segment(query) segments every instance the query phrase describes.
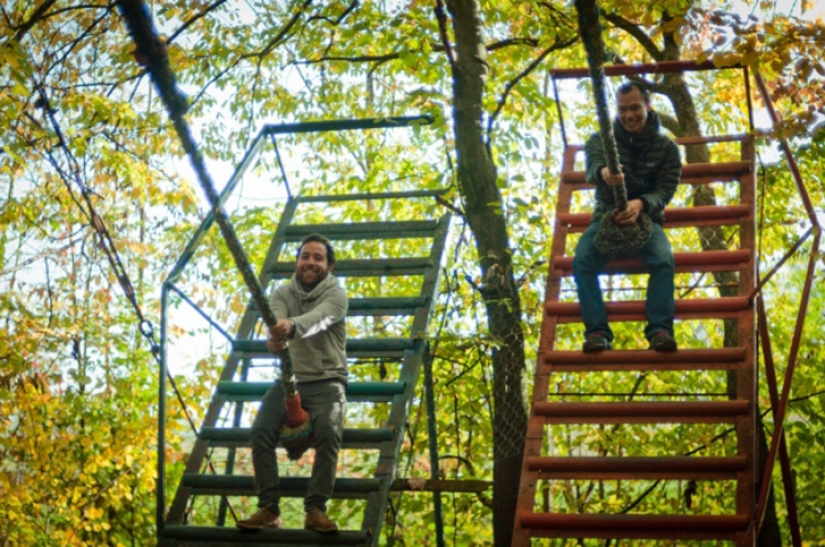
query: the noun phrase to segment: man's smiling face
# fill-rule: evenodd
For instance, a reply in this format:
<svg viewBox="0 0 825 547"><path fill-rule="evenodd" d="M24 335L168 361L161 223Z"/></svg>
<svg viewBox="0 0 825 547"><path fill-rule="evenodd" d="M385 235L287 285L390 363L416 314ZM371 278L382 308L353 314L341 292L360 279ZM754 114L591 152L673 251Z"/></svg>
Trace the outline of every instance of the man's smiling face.
<svg viewBox="0 0 825 547"><path fill-rule="evenodd" d="M296 274L304 289L308 291L318 285L332 270L332 266L328 264L327 250L326 246L322 243L315 241L311 241L304 244L301 249L296 265Z"/></svg>
<svg viewBox="0 0 825 547"><path fill-rule="evenodd" d="M617 96L618 118L621 125L626 131L632 134L636 134L642 132L646 126L650 103L644 99L643 95L637 88L633 87L629 93L619 93Z"/></svg>

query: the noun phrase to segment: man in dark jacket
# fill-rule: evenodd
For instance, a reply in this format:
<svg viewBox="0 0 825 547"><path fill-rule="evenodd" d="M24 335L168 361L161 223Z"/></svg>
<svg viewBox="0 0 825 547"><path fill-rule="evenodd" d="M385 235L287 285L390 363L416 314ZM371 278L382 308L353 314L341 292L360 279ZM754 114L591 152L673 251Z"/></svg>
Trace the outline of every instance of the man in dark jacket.
<svg viewBox="0 0 825 547"><path fill-rule="evenodd" d="M331 273L335 263L334 251L328 239L318 234L310 234L302 241L298 254L295 273L290 282L277 288L271 295L270 304L278 322L269 329L268 349L274 353L283 350L288 342L303 407L310 415L315 456L304 505L305 511L305 528L322 533L336 533L337 525L326 516L326 503L333 493L339 451L342 440L347 385L346 330L345 321L348 305L347 294ZM254 481L259 500L259 510L249 518L237 522L237 526L244 529L281 528L278 468L275 451L286 417L284 388L281 382L276 382L265 394L251 432Z"/></svg>
<svg viewBox="0 0 825 547"><path fill-rule="evenodd" d="M594 352L610 349L613 335L609 325L598 277L609 258L595 248L594 241L602 215L616 207L612 187L624 183L627 189L628 205L626 210L617 214L614 220L621 225L632 225L643 210L653 221L652 232L647 242L633 254L645 264L650 274L646 302L647 325L644 333L652 350L671 351L677 349L673 335L674 299L674 261L671 246L662 228L665 208L672 198L681 177L681 161L679 149L674 141L660 132L659 118L651 108L647 89L633 81L622 85L616 94L618 114L613 126L623 172L614 176L608 169L600 134L594 133L585 145L586 163L586 181L596 186L596 207L590 224L581 237L576 248L573 267L585 330L584 352Z"/></svg>

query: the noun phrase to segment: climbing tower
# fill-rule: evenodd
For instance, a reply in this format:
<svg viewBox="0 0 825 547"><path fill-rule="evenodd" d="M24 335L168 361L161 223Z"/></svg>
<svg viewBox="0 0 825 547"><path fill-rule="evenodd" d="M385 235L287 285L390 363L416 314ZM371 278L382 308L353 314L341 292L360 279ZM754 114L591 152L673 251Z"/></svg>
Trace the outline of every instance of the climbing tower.
<svg viewBox="0 0 825 547"><path fill-rule="evenodd" d="M359 525L328 536L290 526L290 515L285 514L286 530L238 531L229 515L237 517L230 497L255 495L249 462L249 415L272 382L249 380L251 371L277 365L275 356L266 350L265 328L255 304L249 304L231 341L231 349L186 466L186 470L166 514L163 491L159 498L159 540L161 545L378 545L405 433L405 426L427 348L426 333L438 286L439 268L451 219L436 202L445 192L424 190L380 193L298 196L289 199L276 226L258 279L266 290L289 279L294 271L297 242L314 231L331 239L339 256L333 272L349 292L347 353L351 378L346 392L349 406L367 405L365 412L381 422L378 427L360 425L357 417L345 421L342 451L372 467L370 474L348 475L347 469L339 470L333 499L347 499L347 513L360 520ZM429 122L424 118L391 118L267 126L259 135L225 192L231 191L265 137L294 132L400 127ZM308 464L291 476L282 453L280 486L283 498L304 498L308 483ZM199 498L220 499L216 521L207 525L198 518ZM164 287L167 292L192 252L192 243ZM416 210L418 217L399 219L400 210ZM347 252L355 242L364 254L352 256Z"/></svg>
<svg viewBox="0 0 825 547"><path fill-rule="evenodd" d="M702 347L701 342L684 344L675 353L661 353L637 347L586 354L579 349L557 349L557 333L562 325L581 322L578 302L563 300L562 281L572 276L572 253L576 235L584 231L590 220L590 212L571 212L571 204L582 201L577 195L592 189L575 165L583 146L569 145L565 147L540 342L534 381L513 546L529 545L532 538L574 538L692 540L729 540L741 547L753 545L756 496L755 444L756 394L755 359L755 313L752 299L755 283L755 198L754 149L752 136L732 135L676 139L680 145L726 142L739 144L739 157L734 161L684 165L681 186L722 183L736 193L735 203L720 206L672 207L665 211L665 230L720 226L737 234L738 249L674 253L676 273L735 272L737 283L734 297L694 298L690 290L676 299L676 321L699 320L719 325L726 319L735 323L737 343L735 347ZM556 511L549 493L576 483L581 489L598 488L609 482L617 489L671 484L675 502L634 511L632 506L594 513L572 509ZM640 381L647 375L716 374L719 389L714 392L668 395L625 393L573 393L578 378L599 373L607 378L602 386L610 386L609 375L636 373ZM732 441L727 452L717 454L674 452L651 453L644 444L645 436L668 435L658 429L684 423L683 432L701 424L726 424ZM727 514L704 514L691 509L691 491L699 481L720 481L732 502ZM604 292L610 323L639 322L639 332L645 320L644 300L621 299L620 283L607 283L618 290ZM554 433L575 436L588 428L613 431L618 445L598 450L584 443L585 449L564 451L553 444ZM712 68L690 63L662 63L655 65L605 67L606 75L658 73ZM604 275L613 277L644 273L644 267L634 259L614 259L608 264ZM587 77L587 70L554 71L554 79ZM627 445L636 445L639 453L628 453ZM726 378L735 391L725 394Z"/></svg>

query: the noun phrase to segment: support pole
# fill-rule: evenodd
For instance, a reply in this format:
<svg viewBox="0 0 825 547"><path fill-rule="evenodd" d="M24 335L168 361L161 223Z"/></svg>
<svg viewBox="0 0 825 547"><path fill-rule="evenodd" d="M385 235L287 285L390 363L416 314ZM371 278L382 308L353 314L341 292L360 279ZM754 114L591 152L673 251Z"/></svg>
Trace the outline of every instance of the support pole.
<svg viewBox="0 0 825 547"><path fill-rule="evenodd" d="M432 367L432 355L429 350L429 343L424 358L424 376L426 405L428 420L428 431L431 471L431 479L438 482L439 461L434 397ZM445 547L444 532L443 514L442 510L441 495L439 491L433 491L434 516L436 531L436 543L437 547Z"/></svg>

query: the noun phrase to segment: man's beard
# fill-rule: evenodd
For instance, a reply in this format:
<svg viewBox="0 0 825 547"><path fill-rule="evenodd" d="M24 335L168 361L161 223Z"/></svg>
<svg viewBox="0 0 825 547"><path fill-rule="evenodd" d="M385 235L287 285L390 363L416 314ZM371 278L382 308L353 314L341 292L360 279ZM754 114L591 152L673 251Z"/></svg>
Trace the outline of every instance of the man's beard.
<svg viewBox="0 0 825 547"><path fill-rule="evenodd" d="M304 275L305 277L305 272L302 270L298 270L297 275L298 279L303 287L308 290L313 288L322 282L329 274L329 270L321 270L317 272L310 270L311 274L313 277L313 281L306 281Z"/></svg>

